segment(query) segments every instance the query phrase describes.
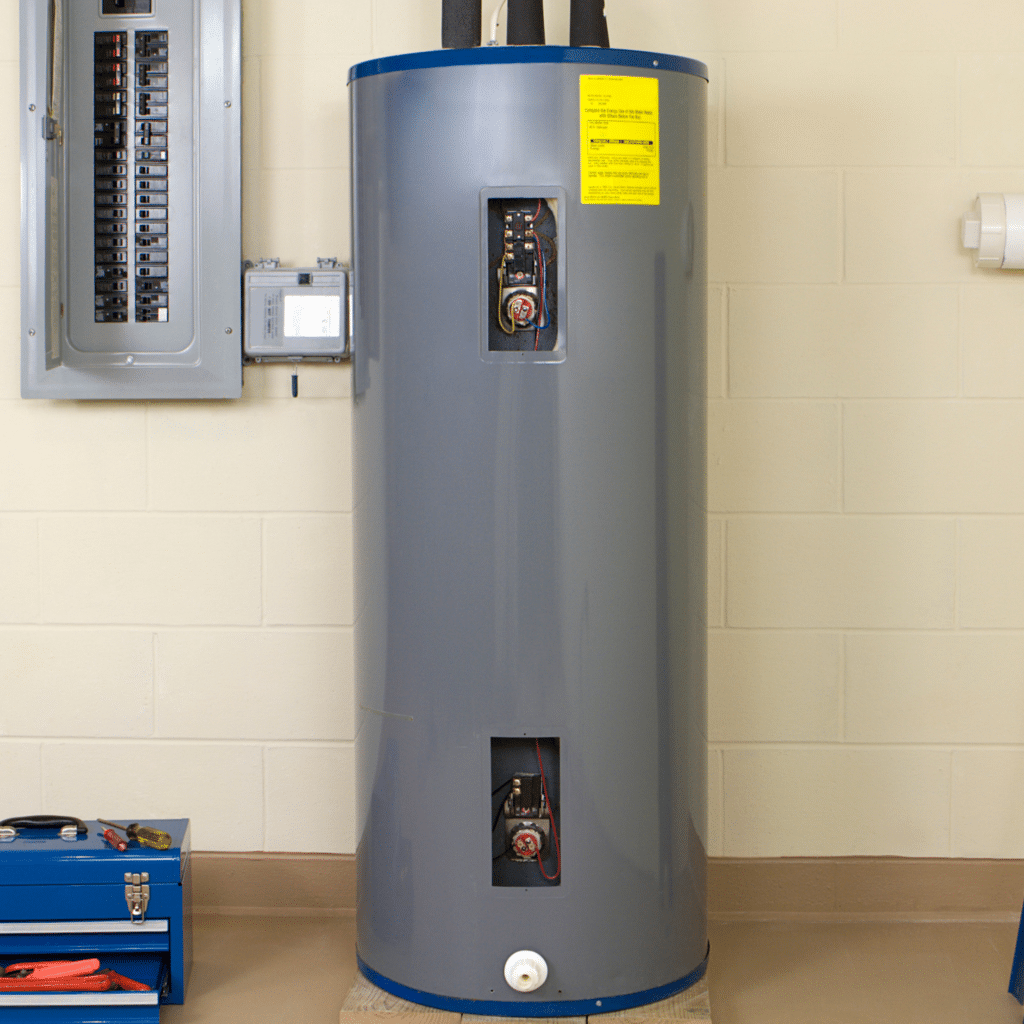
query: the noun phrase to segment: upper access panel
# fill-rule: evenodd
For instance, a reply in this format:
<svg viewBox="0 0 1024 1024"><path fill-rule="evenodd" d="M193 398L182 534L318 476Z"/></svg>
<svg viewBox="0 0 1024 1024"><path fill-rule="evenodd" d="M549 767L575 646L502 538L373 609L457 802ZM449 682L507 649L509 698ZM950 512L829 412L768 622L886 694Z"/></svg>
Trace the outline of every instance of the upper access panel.
<svg viewBox="0 0 1024 1024"><path fill-rule="evenodd" d="M22 277L22 396L51 398L229 398L241 395L240 252L240 0L20 0L21 27Z"/></svg>

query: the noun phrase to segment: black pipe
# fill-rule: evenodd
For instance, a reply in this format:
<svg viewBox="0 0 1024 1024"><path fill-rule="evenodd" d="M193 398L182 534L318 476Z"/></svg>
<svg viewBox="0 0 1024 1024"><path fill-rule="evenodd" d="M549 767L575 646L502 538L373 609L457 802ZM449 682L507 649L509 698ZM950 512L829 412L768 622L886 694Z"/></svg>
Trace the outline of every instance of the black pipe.
<svg viewBox="0 0 1024 1024"><path fill-rule="evenodd" d="M582 47L591 46L608 48L610 44L604 9L604 0L570 0L570 47Z"/></svg>
<svg viewBox="0 0 1024 1024"><path fill-rule="evenodd" d="M545 38L543 0L507 0L506 44L511 45L545 45Z"/></svg>
<svg viewBox="0 0 1024 1024"><path fill-rule="evenodd" d="M481 0L442 0L442 47L447 48L467 48L481 45Z"/></svg>

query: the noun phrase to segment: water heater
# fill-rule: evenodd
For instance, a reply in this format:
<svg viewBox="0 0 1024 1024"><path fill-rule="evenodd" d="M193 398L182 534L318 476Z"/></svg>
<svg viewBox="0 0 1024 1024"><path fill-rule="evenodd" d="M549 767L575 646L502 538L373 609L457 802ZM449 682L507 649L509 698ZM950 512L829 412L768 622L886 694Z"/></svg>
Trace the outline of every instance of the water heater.
<svg viewBox="0 0 1024 1024"><path fill-rule="evenodd" d="M515 1016L582 1015L609 1012L663 999L700 979L707 963L706 894L705 445L706 393L705 137L706 67L665 54L587 47L507 46L446 50L379 59L352 68L353 294L358 826L358 954L362 972L378 986L415 1002L454 1011Z"/></svg>

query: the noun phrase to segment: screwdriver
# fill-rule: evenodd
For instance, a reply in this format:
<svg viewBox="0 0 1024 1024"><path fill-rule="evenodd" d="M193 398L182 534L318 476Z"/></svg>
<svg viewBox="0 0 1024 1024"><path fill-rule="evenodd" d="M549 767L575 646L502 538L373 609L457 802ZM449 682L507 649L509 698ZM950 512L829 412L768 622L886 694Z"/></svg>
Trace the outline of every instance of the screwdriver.
<svg viewBox="0 0 1024 1024"><path fill-rule="evenodd" d="M128 848L128 843L112 830L108 828L103 831L103 838L111 845L120 852L125 852Z"/></svg>
<svg viewBox="0 0 1024 1024"><path fill-rule="evenodd" d="M168 850L172 843L172 836L164 831L135 823L125 826L101 819L96 819L101 823L121 830L125 832L129 840L135 840L141 845L160 850Z"/></svg>

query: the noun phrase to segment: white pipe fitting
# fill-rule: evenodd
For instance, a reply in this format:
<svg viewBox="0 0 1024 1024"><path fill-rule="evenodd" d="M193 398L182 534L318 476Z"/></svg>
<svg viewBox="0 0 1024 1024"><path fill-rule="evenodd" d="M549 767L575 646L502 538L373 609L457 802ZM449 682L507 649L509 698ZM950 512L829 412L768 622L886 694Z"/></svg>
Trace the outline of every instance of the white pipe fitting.
<svg viewBox="0 0 1024 1024"><path fill-rule="evenodd" d="M978 195L974 209L963 216L962 227L962 241L965 248L975 250L975 265L981 268L1024 269L1024 194L983 193Z"/></svg>
<svg viewBox="0 0 1024 1024"><path fill-rule="evenodd" d="M536 952L528 950L521 950L512 954L505 963L504 974L507 983L516 991L526 993L534 991L539 988L545 983L548 973L548 968L544 957Z"/></svg>

